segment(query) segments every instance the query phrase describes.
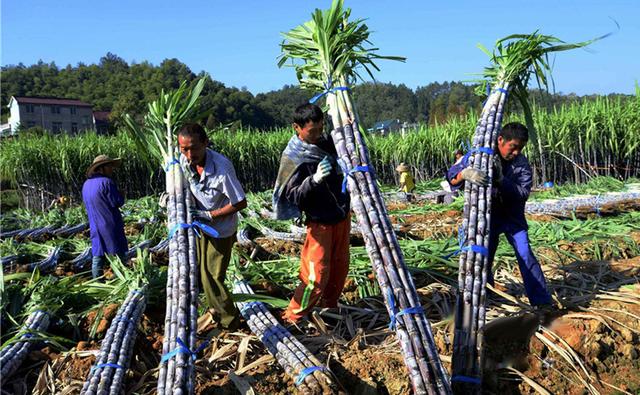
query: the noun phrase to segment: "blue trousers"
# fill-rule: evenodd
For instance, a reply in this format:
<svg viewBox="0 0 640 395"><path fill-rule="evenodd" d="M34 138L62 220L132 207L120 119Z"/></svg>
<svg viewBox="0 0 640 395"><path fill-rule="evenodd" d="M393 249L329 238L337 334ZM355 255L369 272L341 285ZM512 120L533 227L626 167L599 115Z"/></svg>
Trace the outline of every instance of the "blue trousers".
<svg viewBox="0 0 640 395"><path fill-rule="evenodd" d="M523 280L526 293L531 305L539 305L550 304L552 300L546 286L546 282L540 265L531 248L527 229L497 220L495 224L492 224L489 245L489 265L492 265L499 242L499 238L500 234L504 233L508 241L513 247ZM493 286L493 276L490 275L489 281Z"/></svg>
<svg viewBox="0 0 640 395"><path fill-rule="evenodd" d="M100 256L93 256L92 259L92 278L95 278L94 279L103 275L103 269L106 259L104 255ZM123 263L126 261L125 256L125 254L119 254L117 255Z"/></svg>

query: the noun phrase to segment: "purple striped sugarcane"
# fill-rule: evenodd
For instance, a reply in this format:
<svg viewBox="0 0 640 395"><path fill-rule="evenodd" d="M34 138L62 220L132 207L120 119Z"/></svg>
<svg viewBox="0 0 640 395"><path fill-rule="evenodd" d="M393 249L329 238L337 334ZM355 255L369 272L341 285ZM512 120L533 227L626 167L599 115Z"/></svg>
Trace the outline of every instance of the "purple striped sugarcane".
<svg viewBox="0 0 640 395"><path fill-rule="evenodd" d="M307 394L335 393L337 389L336 384L329 370L301 343L285 328L277 320L269 311L263 302L237 302L236 305L253 333L261 340L289 376L293 378L299 393ZM234 285L234 294L255 294L246 282L238 280Z"/></svg>
<svg viewBox="0 0 640 395"><path fill-rule="evenodd" d="M81 392L82 395L99 394L109 394L116 395L121 393L124 375L129 366L138 326L146 306L146 297L143 289L131 291L126 298L113 319L105 337L102 342L100 352L96 361L89 374Z"/></svg>
<svg viewBox="0 0 640 395"><path fill-rule="evenodd" d="M167 222L169 234L169 262L167 280L167 299L163 345L163 353L159 369L158 394L176 394L193 393L195 372L193 354L196 340L198 289L198 266L196 258L196 244L190 211L194 205L181 168L178 164L176 142L176 133L180 127L194 118L199 97L205 82L204 78L199 80L195 87L190 91L184 82L177 90L166 94L162 92L159 99L148 106L150 110L145 119L145 130L141 130L129 116L125 116L126 125L140 147L149 155L150 161L160 160L166 170Z"/></svg>
<svg viewBox="0 0 640 395"><path fill-rule="evenodd" d="M50 319L48 311L36 310L29 314L20 331L22 333L16 341L3 347L0 351L0 377L2 381L7 380L20 366L28 354L33 343L30 339L34 336L32 332L39 332L46 331L49 325Z"/></svg>
<svg viewBox="0 0 640 395"><path fill-rule="evenodd" d="M490 269L488 260L491 211L492 185L481 186L466 182L465 187L462 232L464 237L459 259L459 286L455 317L455 326L452 365L453 370L452 382L455 394L480 394L482 389L482 331L485 321L486 285ZM576 44L566 44L555 37L542 35L536 32L530 35L512 35L497 41L495 50L491 53L482 46L482 50L490 56L493 64L485 69L485 78L478 90L483 91L487 86L491 87L474 135L472 150L469 157L469 166L484 172L491 179L493 175L494 161L499 160L494 154L506 106L507 94L512 93L521 102L532 140L536 139L535 130L528 101L527 89L531 74L535 75L538 82L546 87L549 68L547 61L548 53L582 47L600 38ZM539 139L537 146L542 149Z"/></svg>
<svg viewBox="0 0 640 395"><path fill-rule="evenodd" d="M312 20L284 34L285 40L279 66L291 59L303 88L322 90L312 101L325 94L333 127L331 134L346 178L353 208L392 322L399 340L414 392L418 394L447 394L451 392L448 375L441 363L430 325L424 314L411 276L407 268L375 177L367 147L359 128L357 115L349 93L349 87L357 77L356 67L362 67L371 75L370 68L378 69L373 60L380 59L404 60L404 58L380 56L372 49L364 47L369 43L369 32L362 20L348 21L350 9L343 10L342 1L335 0L328 11L316 10L312 15Z"/></svg>

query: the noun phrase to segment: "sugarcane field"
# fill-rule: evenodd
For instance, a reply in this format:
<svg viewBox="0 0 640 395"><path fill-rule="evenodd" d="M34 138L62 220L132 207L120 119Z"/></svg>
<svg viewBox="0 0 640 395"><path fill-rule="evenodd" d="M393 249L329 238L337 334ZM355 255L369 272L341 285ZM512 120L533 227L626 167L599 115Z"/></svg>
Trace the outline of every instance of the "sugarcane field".
<svg viewBox="0 0 640 395"><path fill-rule="evenodd" d="M0 134L0 394L8 394L305 394L570 394L640 394L640 96L637 31L640 5L616 0L603 4L548 4L558 15L548 15L528 5L505 4L481 10L480 4L397 3L335 0L270 4L139 4L71 5L3 3L2 120ZM129 62L109 51L97 64L83 63L108 50L125 54Z"/></svg>

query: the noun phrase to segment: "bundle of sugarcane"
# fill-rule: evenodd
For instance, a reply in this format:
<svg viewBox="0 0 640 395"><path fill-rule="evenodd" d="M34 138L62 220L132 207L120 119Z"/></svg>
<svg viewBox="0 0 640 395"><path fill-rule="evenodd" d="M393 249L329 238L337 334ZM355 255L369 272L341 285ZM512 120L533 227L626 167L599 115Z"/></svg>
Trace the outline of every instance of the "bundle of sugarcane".
<svg viewBox="0 0 640 395"><path fill-rule="evenodd" d="M47 257L39 261L30 263L29 266L29 270L32 271L37 268L42 273L47 273L51 272L56 268L61 252L61 248L62 247L58 246L53 248Z"/></svg>
<svg viewBox="0 0 640 395"><path fill-rule="evenodd" d="M250 302L236 302L237 306L252 332L263 342L268 350L276 359L288 375L294 378L298 391L303 394L310 394L335 393L337 388L329 370L270 313L265 303L257 301ZM244 281L235 281L233 292L237 294L255 294L250 286Z"/></svg>
<svg viewBox="0 0 640 395"><path fill-rule="evenodd" d="M16 371L28 354L31 347L34 343L31 341L34 335L33 332L39 332L46 331L49 325L49 313L42 310L35 310L29 314L22 327L18 338L13 342L4 347L0 351L0 378L5 381Z"/></svg>
<svg viewBox="0 0 640 395"><path fill-rule="evenodd" d="M489 272L488 258L491 209L492 185L484 186L465 182L461 248L459 258L459 288L455 318L452 383L455 393L481 393L482 339L482 330L485 320L486 284ZM500 167L497 149L497 142L505 109L508 93L514 94L522 104L532 140L535 136L527 92L530 76L535 74L540 85L547 86L547 73L550 69L546 60L549 53L585 46L595 40L574 44L567 44L554 37L535 33L528 35L512 35L499 40L493 53L481 47L491 58L493 65L485 69L486 80L481 81L479 91L489 93L476 127L468 166L484 172L491 181L495 160ZM542 155L542 146L538 146Z"/></svg>
<svg viewBox="0 0 640 395"><path fill-rule="evenodd" d="M142 251L148 249L152 246L153 242L152 240L148 239L144 240L130 248L125 254L125 258L127 261L136 256L138 250Z"/></svg>
<svg viewBox="0 0 640 395"><path fill-rule="evenodd" d="M53 235L59 237L67 238L72 236L85 230L88 229L89 225L88 223L82 223L75 225L65 225L53 231Z"/></svg>
<svg viewBox="0 0 640 395"><path fill-rule="evenodd" d="M79 254L69 262L75 271L83 271L89 269L90 264L92 260L92 251L91 247L87 247Z"/></svg>
<svg viewBox="0 0 640 395"><path fill-rule="evenodd" d="M146 306L146 298L144 289L131 291L119 309L110 326L102 342L100 352L91 370L80 394L120 394L124 376L128 368L136 336L138 325Z"/></svg>
<svg viewBox="0 0 640 395"><path fill-rule="evenodd" d="M285 34L279 66L284 65L287 60L292 60L302 87L323 91L310 101L326 95L333 128L331 134L350 193L352 206L358 220L359 226L391 319L391 327L395 327L414 392L420 394L446 394L451 392L447 373L442 365L429 323L425 316L387 213L381 193L378 187L366 144L358 126L358 119L348 88L359 76L355 68L361 66L371 75L371 67L377 70L374 59L405 60L398 57L381 56L375 53L376 48L365 48L369 41L369 30L362 20L349 21L350 9L343 10L341 0L334 0L330 9L326 11L316 10L309 21Z"/></svg>
<svg viewBox="0 0 640 395"><path fill-rule="evenodd" d="M195 231L191 216L191 212L194 204L177 157L176 134L185 123L197 118L195 111L205 81L202 77L190 92L184 81L176 91L166 93L162 92L158 100L150 104L143 130L138 127L130 116L126 115L125 120L127 128L132 135L152 166L160 161L166 171L167 219L169 234L169 262L167 276L167 299L163 348L158 381L158 394L172 394L193 393L195 376L194 361L194 351L196 343L198 286Z"/></svg>
<svg viewBox="0 0 640 395"><path fill-rule="evenodd" d="M15 335L5 342L0 352L0 380L7 380L20 366L28 354L31 348L42 341L47 339L46 331L49 326L51 318L68 299L77 297L77 293L72 288L76 280L72 277L59 278L52 276L41 276L37 274L33 274L23 288L24 296L28 296L28 300L24 307L26 319ZM9 331L4 327L5 333Z"/></svg>

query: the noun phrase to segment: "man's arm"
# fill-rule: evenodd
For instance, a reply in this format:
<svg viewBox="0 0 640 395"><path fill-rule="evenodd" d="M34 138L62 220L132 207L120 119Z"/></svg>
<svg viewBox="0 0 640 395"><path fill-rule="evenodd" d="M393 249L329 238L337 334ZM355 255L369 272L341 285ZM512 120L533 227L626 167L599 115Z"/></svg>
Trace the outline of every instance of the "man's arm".
<svg viewBox="0 0 640 395"><path fill-rule="evenodd" d="M219 218L231 215L244 209L247 207L247 203L246 198L234 204L229 203L221 208L209 211L211 215L212 219Z"/></svg>

